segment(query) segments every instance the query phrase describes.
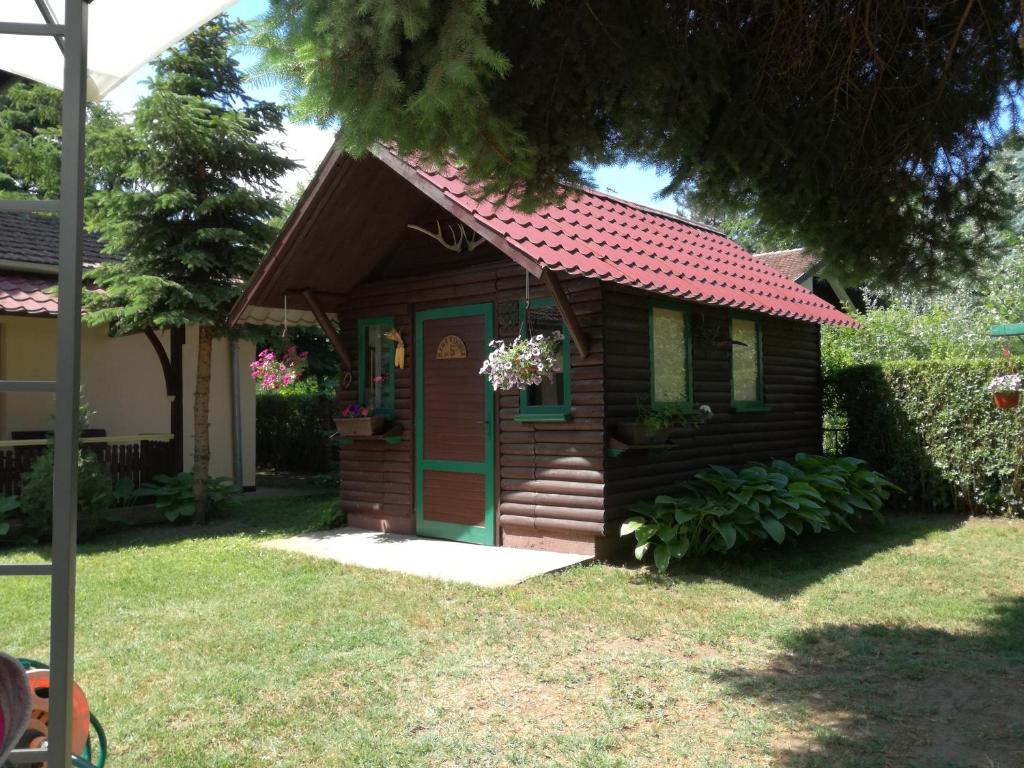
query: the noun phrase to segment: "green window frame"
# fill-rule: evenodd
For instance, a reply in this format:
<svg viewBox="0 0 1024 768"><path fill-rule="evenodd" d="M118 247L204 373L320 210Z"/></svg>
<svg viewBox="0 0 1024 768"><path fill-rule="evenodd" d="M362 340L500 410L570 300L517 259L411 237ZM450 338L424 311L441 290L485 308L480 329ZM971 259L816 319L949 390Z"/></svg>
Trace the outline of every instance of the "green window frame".
<svg viewBox="0 0 1024 768"><path fill-rule="evenodd" d="M766 410L764 399L764 349L762 320L757 316L734 314L730 316L729 328L731 377L731 405L735 411L755 411ZM752 361L755 380L742 382L738 381L737 374L750 369ZM748 343L737 344L737 335L742 334L750 339L749 329L753 331L753 347Z"/></svg>
<svg viewBox="0 0 1024 768"><path fill-rule="evenodd" d="M538 405L530 402L532 392L536 390L535 386L520 391L519 400L519 415L515 417L517 421L566 421L571 413L571 347L568 330L563 320L561 331L563 335L562 348L562 380L561 403L554 405ZM536 308L555 307L554 299L531 299L530 306ZM524 301L518 301L518 315L520 327L524 325L526 305Z"/></svg>
<svg viewBox="0 0 1024 768"><path fill-rule="evenodd" d="M652 302L649 307L648 319L649 337L649 350L650 394L651 407L655 409L669 406L693 409L694 405L692 338L692 319L689 307L681 304L668 302ZM676 360L668 361L656 354L657 344L657 318L668 313L678 314L683 323L681 349L671 349L673 353L678 355ZM682 391L680 397L670 398L664 397L665 383L659 380L659 370L667 376L678 377L678 369L681 362L684 369L681 379Z"/></svg>
<svg viewBox="0 0 1024 768"><path fill-rule="evenodd" d="M360 404L366 406L373 405L375 415L393 416L395 407L395 387L394 342L382 336L385 332L395 327L392 315L358 319L357 323L358 345L358 396ZM380 403L368 402L368 398L377 399L376 393L372 393L369 379L371 362L375 371L379 370L384 377L383 385L380 389ZM369 337L372 333L374 337L376 350L371 349L371 343Z"/></svg>

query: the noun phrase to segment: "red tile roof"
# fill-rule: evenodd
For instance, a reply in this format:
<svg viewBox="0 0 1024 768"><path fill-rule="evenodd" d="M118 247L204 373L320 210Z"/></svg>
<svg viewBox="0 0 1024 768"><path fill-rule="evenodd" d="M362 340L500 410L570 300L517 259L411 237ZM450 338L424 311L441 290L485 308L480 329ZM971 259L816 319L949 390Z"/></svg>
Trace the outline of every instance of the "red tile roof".
<svg viewBox="0 0 1024 768"><path fill-rule="evenodd" d="M384 149L375 153L383 161L411 179L422 189L429 186L443 194L455 212L469 213L474 222L500 236L519 253L544 268L617 283L693 301L817 323L856 326L857 322L760 260L721 233L675 216L637 205L594 190L584 190L558 204L527 213L477 199L454 165L441 169L413 164Z"/></svg>
<svg viewBox="0 0 1024 768"><path fill-rule="evenodd" d="M804 248L791 249L753 254L758 258L790 279L797 280L803 277L816 268L819 260Z"/></svg>
<svg viewBox="0 0 1024 768"><path fill-rule="evenodd" d="M0 314L9 314L57 316L58 303L56 294L48 291L56 286L56 277L52 276L6 272L0 272Z"/></svg>

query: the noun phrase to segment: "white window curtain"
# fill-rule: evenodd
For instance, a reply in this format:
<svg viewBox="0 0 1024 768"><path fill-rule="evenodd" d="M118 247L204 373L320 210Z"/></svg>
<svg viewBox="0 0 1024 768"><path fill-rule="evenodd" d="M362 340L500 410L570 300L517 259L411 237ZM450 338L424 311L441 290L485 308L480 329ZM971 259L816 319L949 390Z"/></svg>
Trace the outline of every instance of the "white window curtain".
<svg viewBox="0 0 1024 768"><path fill-rule="evenodd" d="M100 100L140 68L197 28L234 4L235 0L93 0L89 7L88 64L87 99ZM63 80L63 57L53 38L0 35L0 69L61 89ZM43 17L35 0L0 0L0 22L43 23ZM65 0L44 0L57 23L63 22Z"/></svg>

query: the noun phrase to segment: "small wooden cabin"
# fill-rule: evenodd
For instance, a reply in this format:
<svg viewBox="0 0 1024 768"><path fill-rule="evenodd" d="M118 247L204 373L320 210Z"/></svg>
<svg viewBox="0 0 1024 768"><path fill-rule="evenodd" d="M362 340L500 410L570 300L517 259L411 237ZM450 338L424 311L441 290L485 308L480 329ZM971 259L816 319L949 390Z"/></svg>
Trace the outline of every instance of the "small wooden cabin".
<svg viewBox="0 0 1024 768"><path fill-rule="evenodd" d="M232 323L319 323L331 339L345 371L338 404L361 402L388 418L381 435L340 439L340 501L352 526L496 545L607 555L616 546L629 503L664 492L687 474L713 463L736 464L821 450L821 392L819 372L819 323L854 324L850 318L764 264L716 230L587 189L562 203L529 214L477 200L454 168L421 167L382 149L358 160L335 150L329 154L233 312ZM553 381L524 391L494 392L480 370L492 339L515 337L523 326L525 309L531 332L561 328L565 336L563 372ZM680 429L656 446L623 443L618 426L636 419L639 407L710 405L715 415L699 429ZM404 348L404 367L396 367L395 350Z"/></svg>

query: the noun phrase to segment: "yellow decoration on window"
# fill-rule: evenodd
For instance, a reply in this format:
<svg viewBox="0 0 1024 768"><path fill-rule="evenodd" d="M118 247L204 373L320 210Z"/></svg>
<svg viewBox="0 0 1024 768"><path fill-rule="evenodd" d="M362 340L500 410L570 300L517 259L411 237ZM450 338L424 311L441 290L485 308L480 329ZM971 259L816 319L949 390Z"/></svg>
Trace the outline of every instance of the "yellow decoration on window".
<svg viewBox="0 0 1024 768"><path fill-rule="evenodd" d="M395 349L394 366L398 369L404 369L405 359L405 346L400 333L395 327L385 332L384 337L396 343Z"/></svg>

